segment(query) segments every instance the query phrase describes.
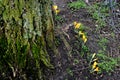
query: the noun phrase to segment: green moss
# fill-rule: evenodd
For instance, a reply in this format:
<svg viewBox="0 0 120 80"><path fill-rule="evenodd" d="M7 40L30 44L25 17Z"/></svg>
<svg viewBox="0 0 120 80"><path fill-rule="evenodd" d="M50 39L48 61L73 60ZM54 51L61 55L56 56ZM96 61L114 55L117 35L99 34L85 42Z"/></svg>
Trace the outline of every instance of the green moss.
<svg viewBox="0 0 120 80"><path fill-rule="evenodd" d="M29 71L34 71L31 64L37 64L33 67L36 69L36 74L32 74L35 75L39 75L35 78L41 80L42 75L42 71L41 69L45 66L48 68L53 68L52 64L50 63L50 59L48 53L46 49L47 46L51 48L51 50L54 45L52 45L54 37L53 32L53 25L51 13L50 9L50 5L49 0L41 0L43 1L35 0L37 1L31 0L27 1L23 0L11 0L13 1L6 0L2 0L4 1L0 2L0 9L2 9L2 12L0 12L1 21L3 21L4 26L3 35L2 37L0 33L0 50L1 48L0 54L1 52L0 59L0 65L2 60L6 61L6 63L3 63L3 66L8 66L14 74L13 76L16 77L16 75L18 75L20 76L24 74L21 74L26 72L23 70L32 69ZM20 74L17 74L17 72L13 70L21 71L20 72ZM41 64L44 64L44 66L41 66ZM0 26L3 26L1 23ZM14 7L13 5L14 3ZM27 73L26 75L28 75Z"/></svg>

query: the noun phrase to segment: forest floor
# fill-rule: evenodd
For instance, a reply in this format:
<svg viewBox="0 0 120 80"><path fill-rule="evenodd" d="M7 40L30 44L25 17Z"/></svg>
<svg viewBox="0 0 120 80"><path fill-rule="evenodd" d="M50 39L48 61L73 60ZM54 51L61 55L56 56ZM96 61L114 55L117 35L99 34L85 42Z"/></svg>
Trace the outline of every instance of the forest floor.
<svg viewBox="0 0 120 80"><path fill-rule="evenodd" d="M53 3L57 5L59 7L60 11L59 15L58 13L58 18L60 18L56 22L55 28L56 38L55 38L57 42L56 42L59 53L59 54L53 57L53 61L52 62L55 66L55 71L54 69L53 74L49 74L49 80L120 80L120 67L118 66L115 70L115 71L111 73L111 75L105 73L99 74L94 74L89 72L88 63L89 61L86 60L88 54L87 53L81 55L79 52L81 52L81 48L82 44L79 41L74 32L74 26L70 25L75 21L82 23L85 27L85 31L87 34L88 41L84 44L89 48L89 53L93 54L94 53L98 53L98 52L103 49L98 44L101 38L106 38L110 41L106 44L106 54L112 57L116 57L120 56L120 33L116 33L113 39L112 32L108 26L98 29L100 30L96 30L96 25L95 21L90 14L87 9L83 8L73 11L68 7L68 3L69 3L74 0L53 0Z"/></svg>

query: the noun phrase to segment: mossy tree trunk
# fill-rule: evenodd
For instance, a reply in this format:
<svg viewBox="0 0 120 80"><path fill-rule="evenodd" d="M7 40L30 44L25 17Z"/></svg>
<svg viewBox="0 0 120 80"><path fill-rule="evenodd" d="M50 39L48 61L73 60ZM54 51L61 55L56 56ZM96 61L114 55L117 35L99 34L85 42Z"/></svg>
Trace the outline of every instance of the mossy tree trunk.
<svg viewBox="0 0 120 80"><path fill-rule="evenodd" d="M43 65L49 68L53 68L54 67L50 64L50 60L47 49L54 49L54 41L53 43L54 37L53 31L54 27L51 13L50 2L52 1L48 0L0 0L0 43L0 67L1 71L0 73L5 75L1 75L4 79L6 76L8 71L12 73L12 76L10 73L11 78L15 78L18 76L20 76L25 79L28 77L29 77L26 71L28 70L29 75L32 76L33 74L34 78L42 80L42 69ZM2 69L6 67L5 66L9 66L5 69L4 70ZM37 72L32 72L32 71L36 71ZM35 70L32 69L35 68ZM37 77L36 75L37 73Z"/></svg>

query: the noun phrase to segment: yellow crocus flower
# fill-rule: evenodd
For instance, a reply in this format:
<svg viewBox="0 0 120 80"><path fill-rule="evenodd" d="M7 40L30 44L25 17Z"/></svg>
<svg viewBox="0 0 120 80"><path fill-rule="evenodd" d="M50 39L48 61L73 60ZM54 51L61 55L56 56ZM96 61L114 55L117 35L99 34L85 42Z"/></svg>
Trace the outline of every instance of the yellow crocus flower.
<svg viewBox="0 0 120 80"><path fill-rule="evenodd" d="M77 29L81 26L81 23L77 23L75 26L76 30Z"/></svg>
<svg viewBox="0 0 120 80"><path fill-rule="evenodd" d="M58 6L57 5L53 5L53 10L57 10L58 8Z"/></svg>
<svg viewBox="0 0 120 80"><path fill-rule="evenodd" d="M77 29L81 26L81 23L77 23L76 21L74 22L73 23L73 24L76 30Z"/></svg>
<svg viewBox="0 0 120 80"><path fill-rule="evenodd" d="M95 61L92 66L93 69L95 69L98 63Z"/></svg>
<svg viewBox="0 0 120 80"><path fill-rule="evenodd" d="M61 11L59 10L57 5L53 5L53 12L54 10L55 14L57 14Z"/></svg>
<svg viewBox="0 0 120 80"><path fill-rule="evenodd" d="M97 67L93 70L97 72L99 71L99 68Z"/></svg>

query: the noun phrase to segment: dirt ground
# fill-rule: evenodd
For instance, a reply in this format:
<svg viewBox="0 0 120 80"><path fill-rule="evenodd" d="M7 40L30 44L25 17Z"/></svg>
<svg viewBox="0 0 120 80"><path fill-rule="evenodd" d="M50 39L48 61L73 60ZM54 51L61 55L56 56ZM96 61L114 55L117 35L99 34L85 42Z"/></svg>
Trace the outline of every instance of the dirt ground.
<svg viewBox="0 0 120 80"><path fill-rule="evenodd" d="M56 32L57 46L59 51L59 55L53 57L53 61L52 62L55 66L55 71L54 69L53 74L49 74L49 80L120 80L120 67L117 68L112 74L113 75L109 75L105 73L100 75L96 75L90 74L88 67L88 63L86 60L86 56L82 56L78 53L81 51L81 43L78 42L80 41L76 38L75 34L76 35L73 30L73 26L69 25L75 21L81 22L82 24L86 26L86 30L85 31L87 34L88 40L86 44L89 48L91 53L98 53L98 52L100 48L98 44L98 39L99 41L100 37L104 37L108 39L109 41L109 43L107 43L107 51L106 53L112 57L115 57L120 56L120 33L116 33L114 38L110 35L112 32L108 26L107 26L104 28L103 28L97 32L96 30L95 21L91 16L87 9L80 9L73 12L67 5L70 2L74 0L53 0L53 3L57 5L60 9L59 17L60 15L62 18L62 20L56 22L58 27L54 27L56 28L55 32ZM75 62L76 58L78 61L77 60L75 64ZM85 55L87 55L86 53Z"/></svg>

